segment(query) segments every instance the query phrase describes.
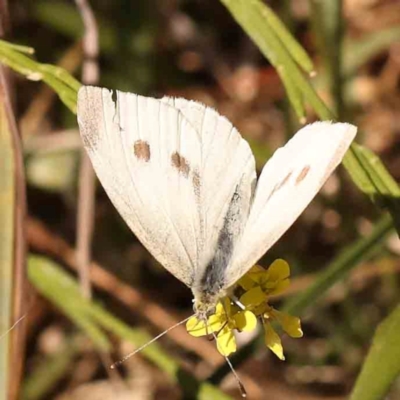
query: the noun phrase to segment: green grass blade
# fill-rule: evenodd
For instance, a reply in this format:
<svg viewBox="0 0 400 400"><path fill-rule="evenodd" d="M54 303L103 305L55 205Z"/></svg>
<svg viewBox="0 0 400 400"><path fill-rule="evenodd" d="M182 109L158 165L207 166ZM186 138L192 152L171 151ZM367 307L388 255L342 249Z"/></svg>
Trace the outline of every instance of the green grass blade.
<svg viewBox="0 0 400 400"><path fill-rule="evenodd" d="M379 326L375 334L371 348L354 387L349 400L375 400L384 399L389 390L391 385L400 373L400 347L399 343L400 331L400 304L395 309Z"/></svg>
<svg viewBox="0 0 400 400"><path fill-rule="evenodd" d="M34 48L26 46L15 44L4 41L0 39L0 41L1 45L6 46L13 50L18 51L18 52L30 55L34 54L35 52Z"/></svg>
<svg viewBox="0 0 400 400"><path fill-rule="evenodd" d="M77 91L82 84L60 67L51 65L38 63L21 52L16 50L14 46L4 41L0 41L0 61L20 73L24 75L29 79L34 80L42 80L52 87L67 107L74 113L76 113Z"/></svg>
<svg viewBox="0 0 400 400"><path fill-rule="evenodd" d="M343 115L344 105L343 106L342 63L342 47L343 27L342 4L342 0L321 1L315 0L311 0L312 18L315 36L318 49L318 53L322 56L324 71L323 77L327 79L329 90L333 103L333 108L338 118L341 119Z"/></svg>
<svg viewBox="0 0 400 400"><path fill-rule="evenodd" d="M300 123L306 123L306 114L303 96L301 92L297 87L292 81L290 75L285 71L287 70L281 67L280 75L286 89L287 94L298 119Z"/></svg>
<svg viewBox="0 0 400 400"><path fill-rule="evenodd" d="M11 340L11 335L7 332L12 324L13 267L14 262L13 257L14 240L15 186L14 161L14 151L12 139L12 132L9 124L3 96L5 94L0 92L0 202L0 338L0 400L6 400L9 398L8 394L10 374L9 365L9 360Z"/></svg>
<svg viewBox="0 0 400 400"><path fill-rule="evenodd" d="M400 197L400 189L398 185L394 179L389 173L384 166L378 156L377 156L369 149L364 147L357 144L353 144L356 151L356 155L363 167L370 177L370 181L373 182L373 186L377 189L371 192L372 196L377 191L381 194L387 196Z"/></svg>
<svg viewBox="0 0 400 400"><path fill-rule="evenodd" d="M384 166L379 158L370 150L354 143L354 147L357 152L355 155L358 159L358 161L363 167L373 186L370 193L373 199L378 205L387 209L390 213L393 219L397 231L400 236L400 189L397 183Z"/></svg>
<svg viewBox="0 0 400 400"><path fill-rule="evenodd" d="M277 70L279 74L284 69L298 89L302 92L305 100L309 101L321 119L327 120L334 119L334 115L318 96L313 88L298 67L291 53L292 47L282 39L282 35L279 37L270 25L269 21L263 17L266 7L260 0L221 0L231 13L234 18L238 23L251 38L265 56Z"/></svg>
<svg viewBox="0 0 400 400"><path fill-rule="evenodd" d="M261 5L258 1L254 1L254 6L259 8L259 12L271 29L287 49L289 53L297 64L306 72L310 74L314 73L314 67L313 62L307 53L291 33L272 10L272 9L265 4Z"/></svg>
<svg viewBox="0 0 400 400"><path fill-rule="evenodd" d="M79 289L75 286L73 281L59 269L55 268L51 262L43 257L31 256L28 261L28 275L31 282L39 292L57 306L78 326L89 336L100 351L108 351L110 348L110 344L106 336L92 320L87 310L92 304L80 295Z"/></svg>

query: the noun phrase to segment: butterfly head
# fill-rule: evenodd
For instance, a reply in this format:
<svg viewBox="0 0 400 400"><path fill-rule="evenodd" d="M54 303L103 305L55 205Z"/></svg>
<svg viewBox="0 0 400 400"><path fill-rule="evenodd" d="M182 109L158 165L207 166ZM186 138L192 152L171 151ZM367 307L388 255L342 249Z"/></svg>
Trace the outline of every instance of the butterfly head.
<svg viewBox="0 0 400 400"><path fill-rule="evenodd" d="M207 320L209 316L215 313L217 304L221 297L221 293L216 293L202 292L196 295L195 296L194 301L194 312L199 320Z"/></svg>

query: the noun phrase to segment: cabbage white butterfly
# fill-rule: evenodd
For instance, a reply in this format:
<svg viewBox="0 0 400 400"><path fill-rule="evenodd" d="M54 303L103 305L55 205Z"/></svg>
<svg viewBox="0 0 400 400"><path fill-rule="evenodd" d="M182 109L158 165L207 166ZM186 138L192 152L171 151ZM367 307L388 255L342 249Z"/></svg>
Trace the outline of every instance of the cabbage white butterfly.
<svg viewBox="0 0 400 400"><path fill-rule="evenodd" d="M283 147L277 150L264 167L257 183L254 157L248 144L228 120L212 109L197 102L167 97L156 99L117 91L115 102L111 90L83 85L78 94L78 121L83 142L99 179L114 205L134 233L147 249L166 269L190 288L194 296L194 310L199 319L205 319L214 310L218 300L227 294L231 286L255 264L258 260L286 231L310 202L342 159L355 136L357 127L346 123L317 122L304 127Z"/></svg>

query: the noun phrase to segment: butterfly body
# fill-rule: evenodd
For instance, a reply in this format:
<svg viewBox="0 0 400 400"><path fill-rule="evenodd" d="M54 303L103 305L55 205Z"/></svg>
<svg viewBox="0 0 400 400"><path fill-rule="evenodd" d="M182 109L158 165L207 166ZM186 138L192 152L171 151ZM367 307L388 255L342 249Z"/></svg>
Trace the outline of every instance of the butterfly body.
<svg viewBox="0 0 400 400"><path fill-rule="evenodd" d="M283 147L277 150L263 169L257 184L254 157L248 144L228 120L212 109L196 102L171 98L155 99L117 91L115 101L112 96L112 92L106 89L85 86L80 89L78 97L78 120L83 141L98 177L113 203L130 228L149 251L163 266L193 291L195 312L201 317L211 314L219 299L226 295L234 284L282 235L292 224L316 194L329 176L340 162L355 136L356 128L349 124L324 122L314 123L303 128Z"/></svg>

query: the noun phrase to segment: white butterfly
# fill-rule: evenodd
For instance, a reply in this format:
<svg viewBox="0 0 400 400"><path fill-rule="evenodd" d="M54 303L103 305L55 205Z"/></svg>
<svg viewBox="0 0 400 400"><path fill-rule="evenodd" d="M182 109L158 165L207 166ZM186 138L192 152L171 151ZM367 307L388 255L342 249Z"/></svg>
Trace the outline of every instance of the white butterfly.
<svg viewBox="0 0 400 400"><path fill-rule="evenodd" d="M97 175L111 200L131 229L147 249L165 268L189 287L194 294L196 315L204 319L213 311L218 300L227 294L230 287L255 264L258 260L286 231L310 202L342 159L356 134L356 127L346 123L317 122L304 127L282 148L278 149L264 167L256 185L255 161L250 147L228 120L214 110L199 103L178 98L155 99L117 91L115 102L112 92L106 89L85 86L80 89L78 99L78 121L83 142L92 162Z"/></svg>

